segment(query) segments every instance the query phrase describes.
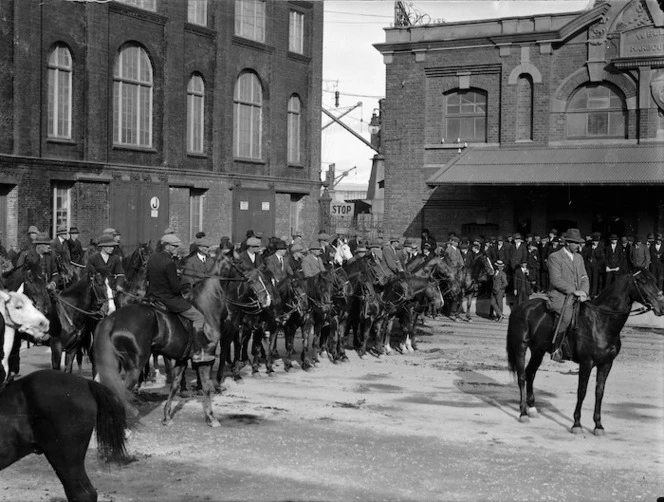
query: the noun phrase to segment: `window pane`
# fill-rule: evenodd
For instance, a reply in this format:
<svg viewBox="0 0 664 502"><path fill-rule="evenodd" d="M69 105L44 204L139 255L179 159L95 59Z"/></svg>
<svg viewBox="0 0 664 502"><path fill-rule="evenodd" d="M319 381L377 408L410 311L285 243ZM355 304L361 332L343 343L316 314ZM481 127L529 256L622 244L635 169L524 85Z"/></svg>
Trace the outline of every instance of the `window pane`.
<svg viewBox="0 0 664 502"><path fill-rule="evenodd" d="M599 136L616 137L625 137L626 123L626 115L624 102L620 95L608 85L590 84L577 90L570 100L568 112L575 111L575 113L566 113L567 129L567 137L595 137Z"/></svg>
<svg viewBox="0 0 664 502"><path fill-rule="evenodd" d="M622 112L613 112L609 114L609 129L608 133L610 136L625 137L625 114Z"/></svg>
<svg viewBox="0 0 664 502"><path fill-rule="evenodd" d="M588 136L607 135L608 129L608 113L593 113L588 115Z"/></svg>
<svg viewBox="0 0 664 502"><path fill-rule="evenodd" d="M447 127L446 138L450 141L454 141L460 137L460 119L456 118L447 119Z"/></svg>
<svg viewBox="0 0 664 502"><path fill-rule="evenodd" d="M116 61L114 72L114 101L115 105L114 116L114 139L115 143L150 147L152 143L152 69L147 53L141 48L135 45L128 45L121 50Z"/></svg>
<svg viewBox="0 0 664 502"><path fill-rule="evenodd" d="M567 136L572 137L576 137L585 136L586 116L585 114L567 114Z"/></svg>

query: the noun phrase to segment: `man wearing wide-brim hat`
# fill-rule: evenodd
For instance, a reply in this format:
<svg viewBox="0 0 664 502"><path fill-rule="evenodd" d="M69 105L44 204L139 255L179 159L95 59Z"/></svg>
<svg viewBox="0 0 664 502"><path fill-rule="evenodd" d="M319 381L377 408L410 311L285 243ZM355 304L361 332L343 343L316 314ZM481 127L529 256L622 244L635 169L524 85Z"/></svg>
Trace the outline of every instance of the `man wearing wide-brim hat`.
<svg viewBox="0 0 664 502"><path fill-rule="evenodd" d="M26 262L31 264L36 262L35 270L41 270L43 277L47 284L47 289L51 290L55 290L57 285L60 281L59 271L54 256L50 250L51 238L45 233L40 233L36 235L34 242L34 248L24 251L19 257L17 264L17 268L22 266Z"/></svg>
<svg viewBox="0 0 664 502"><path fill-rule="evenodd" d="M658 233L653 236L653 240L650 246L651 262L651 271L655 277L659 289L662 289L664 281L664 245L662 242L662 233Z"/></svg>
<svg viewBox="0 0 664 502"><path fill-rule="evenodd" d="M106 289L108 314L112 313L120 306L117 297L117 293L122 293L124 290L125 275L121 258L112 253L117 245L117 243L111 235L105 234L97 238L97 246L98 252L90 256L86 265L86 269L90 274L98 273L105 279Z"/></svg>
<svg viewBox="0 0 664 502"><path fill-rule="evenodd" d="M82 267L84 266L82 262L84 253L81 241L80 242L79 237L80 233L77 227L73 226L69 228L69 238L66 242L69 250L71 262Z"/></svg>
<svg viewBox="0 0 664 502"><path fill-rule="evenodd" d="M165 234L160 240L163 247L162 251L153 253L148 260L147 269L148 289L146 295L148 299L159 301L170 311L192 321L193 332L190 332L192 349L191 356L194 363L210 363L215 361L214 353L218 340L217 336L218 330L206 328L204 315L182 296L182 284L177 274L177 267L173 257L177 255L178 249L182 244L181 240L174 234Z"/></svg>
<svg viewBox="0 0 664 502"><path fill-rule="evenodd" d="M566 356L561 348L568 328L572 318L574 301L587 301L589 290L589 281L582 256L578 251L584 241L578 229L570 228L563 235L565 244L561 249L550 254L547 260L547 265L549 276L549 286L547 307L555 313L555 319L552 346L552 360L562 362Z"/></svg>
<svg viewBox="0 0 664 502"><path fill-rule="evenodd" d="M205 237L195 239L191 245L192 253L185 259L181 278L184 288L192 288L200 281L210 276L215 261L209 255L209 251L212 245L211 241Z"/></svg>
<svg viewBox="0 0 664 502"><path fill-rule="evenodd" d="M494 320L500 323L504 318L503 312L505 291L508 285L508 281L507 276L504 270L506 265L502 259L497 259L494 264L494 274L492 284L492 292L490 302L490 307L493 312L492 317L495 315Z"/></svg>

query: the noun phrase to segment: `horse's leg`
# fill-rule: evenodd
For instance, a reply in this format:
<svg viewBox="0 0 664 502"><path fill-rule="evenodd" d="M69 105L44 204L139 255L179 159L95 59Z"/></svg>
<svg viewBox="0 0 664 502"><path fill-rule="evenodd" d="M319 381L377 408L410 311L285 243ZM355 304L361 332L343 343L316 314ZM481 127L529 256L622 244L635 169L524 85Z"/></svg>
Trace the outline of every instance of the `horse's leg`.
<svg viewBox="0 0 664 502"><path fill-rule="evenodd" d="M251 356L252 376L260 376L259 371L260 361L261 357L265 351L264 338L265 340L265 332L263 326L258 326L253 329L251 338L252 342ZM266 359L267 361L267 354L265 354Z"/></svg>
<svg viewBox="0 0 664 502"><path fill-rule="evenodd" d="M574 413L574 423L571 430L572 433L577 434L582 432L582 428L580 420L581 418L581 408L586 395L589 378L593 367L592 362L588 360L583 360L579 366L579 375L577 395L577 402Z"/></svg>
<svg viewBox="0 0 664 502"><path fill-rule="evenodd" d="M593 418L595 423L594 435L599 436L605 436L605 431L601 423L601 408L605 385L607 379L613 364L613 360L610 360L598 366L597 367L595 398L595 405Z"/></svg>
<svg viewBox="0 0 664 502"><path fill-rule="evenodd" d="M393 352L391 345L391 335L395 318L395 316L390 316L385 324L382 349L383 353L389 355Z"/></svg>
<svg viewBox="0 0 664 502"><path fill-rule="evenodd" d="M197 366L198 376L200 380L203 393L203 405L205 420L208 425L213 428L217 428L221 425L213 413L211 402L211 395L214 390L214 387L210 378L210 369L207 368L208 365L198 364ZM209 365L213 367L213 364Z"/></svg>
<svg viewBox="0 0 664 502"><path fill-rule="evenodd" d="M526 412L528 417L535 418L539 417L537 409L535 406L534 385L534 381L536 374L545 354L545 351L538 351L534 352L531 348L531 356L528 364L525 370L526 386L526 406L527 404ZM524 347L524 361L525 359L525 349Z"/></svg>
<svg viewBox="0 0 664 502"><path fill-rule="evenodd" d="M94 502L98 500L97 493L86 472L84 462L86 453L93 427L91 426L86 433L87 438L72 438L68 441L61 437L59 442L54 441L44 449L44 454L60 480L63 486L67 499L71 501ZM61 444L67 444L67 448L62 448Z"/></svg>
<svg viewBox="0 0 664 502"><path fill-rule="evenodd" d="M309 351L309 344L314 334L314 325L313 320L309 318L302 328L302 334L303 338L302 347L301 359L302 363L302 369L306 371L312 368L313 366Z"/></svg>
<svg viewBox="0 0 664 502"><path fill-rule="evenodd" d="M164 417L162 420L162 425L172 425L172 401L180 386L180 380L182 379L184 372L184 365L180 362L176 362L173 371L173 380L172 380L168 398L164 406Z"/></svg>
<svg viewBox="0 0 664 502"><path fill-rule="evenodd" d="M233 367L232 372L234 381L238 383L243 383L242 376L241 378L240 372L243 366L243 363L241 359L243 343L244 343L244 336L245 326L242 324L240 324L237 329L234 335L233 344L234 348L233 352L234 354Z"/></svg>
<svg viewBox="0 0 664 502"><path fill-rule="evenodd" d="M65 352L65 360L64 371L67 373L72 373L73 369L73 363L76 356L77 350L73 351L69 351Z"/></svg>
<svg viewBox="0 0 664 502"><path fill-rule="evenodd" d="M59 371L61 369L62 351L62 344L59 339L54 338L56 337L50 337L49 343L51 350L51 359L52 369Z"/></svg>

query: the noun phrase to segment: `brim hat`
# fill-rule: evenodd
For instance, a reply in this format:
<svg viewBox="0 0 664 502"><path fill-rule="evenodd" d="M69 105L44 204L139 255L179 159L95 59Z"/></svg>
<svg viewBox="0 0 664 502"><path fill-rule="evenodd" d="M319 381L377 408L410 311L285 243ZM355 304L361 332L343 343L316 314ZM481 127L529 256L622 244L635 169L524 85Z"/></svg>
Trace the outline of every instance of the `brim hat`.
<svg viewBox="0 0 664 502"><path fill-rule="evenodd" d="M452 236L449 241L452 242L460 243L460 239L458 237L454 236Z"/></svg>
<svg viewBox="0 0 664 502"><path fill-rule="evenodd" d="M160 240L163 244L167 244L172 245L177 247L181 245L182 243L180 239L174 234L164 234L166 235L162 236Z"/></svg>
<svg viewBox="0 0 664 502"><path fill-rule="evenodd" d="M279 240L275 242L274 247L277 250L283 250L287 249L287 245L285 241L281 239L279 239Z"/></svg>
<svg viewBox="0 0 664 502"><path fill-rule="evenodd" d="M175 232L174 228L168 227L163 231L164 235L169 234L174 234Z"/></svg>
<svg viewBox="0 0 664 502"><path fill-rule="evenodd" d="M661 233L657 233L655 239L656 240L661 241L663 237Z"/></svg>
<svg viewBox="0 0 664 502"><path fill-rule="evenodd" d="M317 238L320 241L329 241L331 237L330 236L329 234L325 233L320 233Z"/></svg>
<svg viewBox="0 0 664 502"><path fill-rule="evenodd" d="M40 233L37 227L33 225L34 226L29 226L27 233L29 234L32 233L38 234Z"/></svg>
<svg viewBox="0 0 664 502"><path fill-rule="evenodd" d="M306 250L306 248L300 244L298 243L296 243L292 245L290 249L291 254L296 253L304 253Z"/></svg>
<svg viewBox="0 0 664 502"><path fill-rule="evenodd" d="M117 233L115 229L108 227L110 228L106 228L103 232L103 234L106 234L114 236Z"/></svg>
<svg viewBox="0 0 664 502"><path fill-rule="evenodd" d="M364 253L368 252L368 251L367 247L363 246L360 246L356 248L355 253Z"/></svg>
<svg viewBox="0 0 664 502"><path fill-rule="evenodd" d="M560 243L560 238L558 236L554 236L551 240L552 243L558 243L556 244Z"/></svg>
<svg viewBox="0 0 664 502"><path fill-rule="evenodd" d="M431 250L432 246L428 242L423 245L423 249L427 249Z"/></svg>
<svg viewBox="0 0 664 502"><path fill-rule="evenodd" d="M513 237L516 241L516 239L522 240L522 235L519 233L515 233Z"/></svg>
<svg viewBox="0 0 664 502"><path fill-rule="evenodd" d="M389 240L390 243L395 242L400 242L400 237L396 236L391 236Z"/></svg>
<svg viewBox="0 0 664 502"><path fill-rule="evenodd" d="M204 237L195 240L193 244L198 248L202 247L206 247L211 248L212 244L210 240Z"/></svg>
<svg viewBox="0 0 664 502"><path fill-rule="evenodd" d="M97 239L97 246L100 247L113 247L118 246L118 244L114 239L112 235L108 234L104 234Z"/></svg>
<svg viewBox="0 0 664 502"><path fill-rule="evenodd" d="M406 238L404 241L403 245L406 247L410 247L414 244L413 243L412 239Z"/></svg>
<svg viewBox="0 0 664 502"><path fill-rule="evenodd" d="M601 233L599 232L593 232L591 235L593 241L599 241L601 238Z"/></svg>
<svg viewBox="0 0 664 502"><path fill-rule="evenodd" d="M609 238L609 240L618 240L618 236L615 234L611 234Z"/></svg>
<svg viewBox="0 0 664 502"><path fill-rule="evenodd" d="M78 234L80 233L77 227L73 226L71 228L70 226L69 233L72 234Z"/></svg>
<svg viewBox="0 0 664 502"><path fill-rule="evenodd" d="M413 249L418 249L419 247L418 243L414 241L413 241L410 246Z"/></svg>
<svg viewBox="0 0 664 502"><path fill-rule="evenodd" d="M316 251L314 250L322 251L323 248L322 247L319 242L315 242L317 243L311 243L309 247L309 251Z"/></svg>
<svg viewBox="0 0 664 502"><path fill-rule="evenodd" d="M460 244L460 249L467 249L469 248L468 244L464 242L465 243Z"/></svg>
<svg viewBox="0 0 664 502"><path fill-rule="evenodd" d="M647 239L649 240L653 239L651 240L654 240L654 234L650 233L648 234L647 235Z"/></svg>
<svg viewBox="0 0 664 502"><path fill-rule="evenodd" d="M368 248L380 248L381 246L381 244L377 241L372 241L368 243Z"/></svg>
<svg viewBox="0 0 664 502"><path fill-rule="evenodd" d="M497 260L494 265L495 267L500 268L504 267L505 265L505 263L501 260Z"/></svg>
<svg viewBox="0 0 664 502"><path fill-rule="evenodd" d="M256 237L249 237L246 242L248 248L249 247L259 247L263 244L262 243L260 239Z"/></svg>
<svg viewBox="0 0 664 502"><path fill-rule="evenodd" d="M585 242L581 235L579 230L575 228L569 228L563 235L563 239L567 242L576 243L581 244Z"/></svg>
<svg viewBox="0 0 664 502"><path fill-rule="evenodd" d="M56 235L61 235L69 233L69 232L66 226L58 226L56 230Z"/></svg>
<svg viewBox="0 0 664 502"><path fill-rule="evenodd" d="M38 234L34 242L34 244L49 244L50 246L51 241L47 233L38 233Z"/></svg>

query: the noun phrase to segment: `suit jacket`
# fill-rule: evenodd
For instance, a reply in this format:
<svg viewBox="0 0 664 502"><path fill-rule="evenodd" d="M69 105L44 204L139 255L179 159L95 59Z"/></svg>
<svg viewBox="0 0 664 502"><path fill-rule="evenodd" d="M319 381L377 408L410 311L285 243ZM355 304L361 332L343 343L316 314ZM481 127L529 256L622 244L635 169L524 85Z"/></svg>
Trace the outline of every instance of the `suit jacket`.
<svg viewBox="0 0 664 502"><path fill-rule="evenodd" d="M51 253L57 258L59 256L63 263L68 264L71 260L69 248L66 240L61 242L59 237L52 240L50 245L51 249Z"/></svg>
<svg viewBox="0 0 664 502"><path fill-rule="evenodd" d="M632 257L632 264L636 267L642 267L648 270L651 262L651 258L649 249L643 244L639 244L632 247L631 251Z"/></svg>
<svg viewBox="0 0 664 502"><path fill-rule="evenodd" d="M605 253L605 263L607 268L613 269L617 267L622 269L625 268L624 258L623 254L623 250L621 244L617 243L615 247L615 252L612 248L610 244L606 246Z"/></svg>
<svg viewBox="0 0 664 502"><path fill-rule="evenodd" d="M326 268L332 268L334 265L334 258L335 252L331 246L329 244L323 248L323 251L320 257L322 262Z"/></svg>
<svg viewBox="0 0 664 502"><path fill-rule="evenodd" d="M175 262L167 251L163 251L151 254L147 264L147 274L148 286L146 296L151 297L163 303L171 311L177 313L183 312L189 309L191 305L182 295L182 286L180 280L177 275L177 267Z"/></svg>
<svg viewBox="0 0 664 502"><path fill-rule="evenodd" d="M272 254L265 259L265 264L267 269L274 275L275 279L279 282L285 278L289 276L293 276L293 270L288 260L288 256L284 256L282 259L282 263L280 263L277 254Z"/></svg>
<svg viewBox="0 0 664 502"><path fill-rule="evenodd" d="M505 290L508 285L507 275L502 269L494 275L492 288L494 294L502 294Z"/></svg>
<svg viewBox="0 0 664 502"><path fill-rule="evenodd" d="M239 265L243 270L248 271L255 269L261 268L263 265L263 260L261 254L257 253L255 255L255 261L252 262L248 252L246 249L239 254Z"/></svg>
<svg viewBox="0 0 664 502"><path fill-rule="evenodd" d="M399 260L397 256L396 251L392 246L388 245L383 247L383 261L387 269L389 269L392 273L396 274L403 271L403 265Z"/></svg>
<svg viewBox="0 0 664 502"><path fill-rule="evenodd" d="M319 272L324 272L326 269L320 257L316 256L312 253L308 253L303 259L301 263L301 269L303 274L305 278L310 277L316 276Z"/></svg>
<svg viewBox="0 0 664 502"><path fill-rule="evenodd" d="M521 263L527 262L528 258L528 254L527 245L523 242L522 242L517 249L516 245L511 246L509 250L509 266L514 270L520 267Z"/></svg>
<svg viewBox="0 0 664 502"><path fill-rule="evenodd" d="M214 261L210 256L206 257L205 262L201 260L197 252L185 259L181 280L183 284L193 286L210 275L211 270L214 266Z"/></svg>
<svg viewBox="0 0 664 502"><path fill-rule="evenodd" d="M573 253L573 259L572 261L566 253L565 247L550 254L547 261L549 277L550 289L547 294L548 298L547 304L548 308L558 312L562 310L563 303L566 296L578 290L585 291L587 295L589 291L589 282L583 259L579 253Z"/></svg>
<svg viewBox="0 0 664 502"><path fill-rule="evenodd" d="M651 272L656 273L660 273L664 272L664 264L662 260L664 256L664 244L660 244L659 250L656 249L656 245L654 242L650 247L650 251L651 265L650 263Z"/></svg>
<svg viewBox="0 0 664 502"><path fill-rule="evenodd" d="M82 243L77 239L75 240L70 238L70 239L66 241L69 250L71 263L72 262L83 265L82 261L84 252L83 250Z"/></svg>
<svg viewBox="0 0 664 502"><path fill-rule="evenodd" d="M457 270L464 267L465 263L462 255L460 250L450 244L445 250L445 261L452 267Z"/></svg>
<svg viewBox="0 0 664 502"><path fill-rule="evenodd" d="M108 261L104 262L103 258L100 252L97 252L90 257L86 265L86 270L93 273L100 273L104 279L108 279L110 287L113 289L118 285L123 286L125 277L121 259L115 255L110 255Z"/></svg>

